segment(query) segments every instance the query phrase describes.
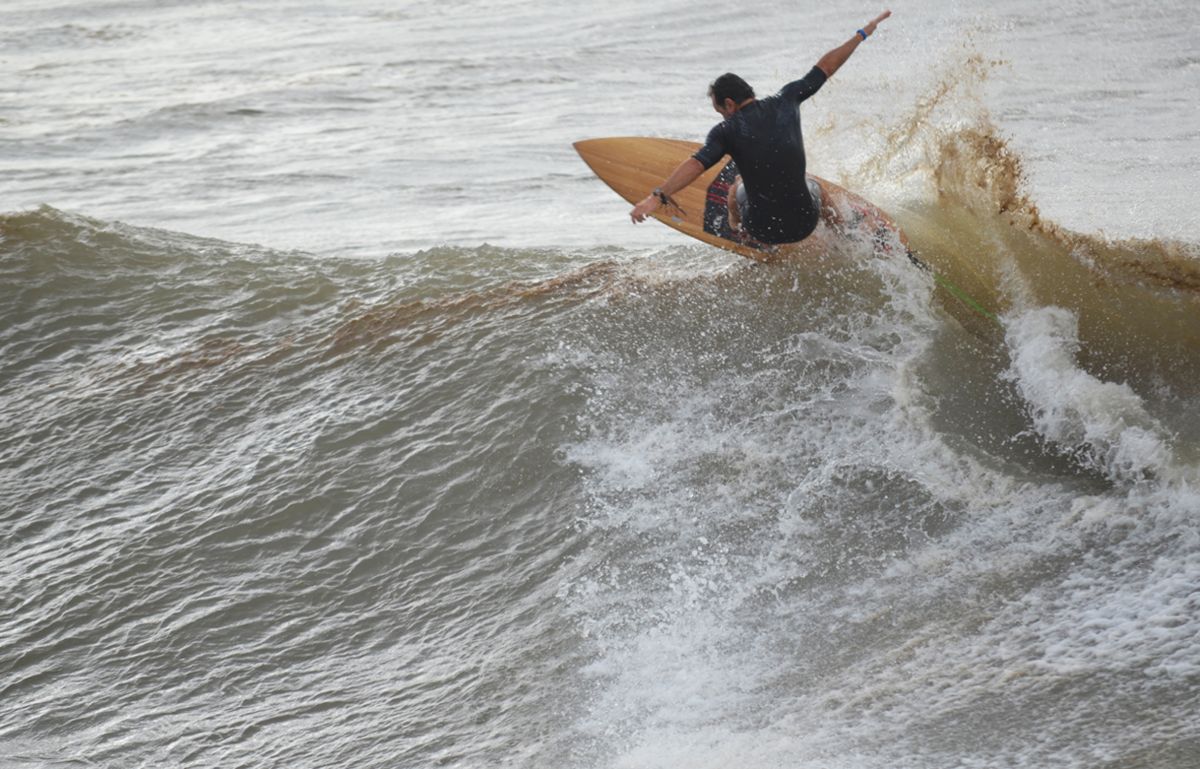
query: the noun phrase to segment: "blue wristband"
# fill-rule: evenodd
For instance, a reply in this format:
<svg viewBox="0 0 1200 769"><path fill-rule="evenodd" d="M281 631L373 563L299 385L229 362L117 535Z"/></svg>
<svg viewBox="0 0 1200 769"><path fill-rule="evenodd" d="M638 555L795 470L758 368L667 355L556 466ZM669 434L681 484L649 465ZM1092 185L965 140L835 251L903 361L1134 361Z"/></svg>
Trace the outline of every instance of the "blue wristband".
<svg viewBox="0 0 1200 769"><path fill-rule="evenodd" d="M861 36L862 40L864 41L866 40L868 36L866 32L862 29L858 29L860 30L857 30L857 34Z"/></svg>

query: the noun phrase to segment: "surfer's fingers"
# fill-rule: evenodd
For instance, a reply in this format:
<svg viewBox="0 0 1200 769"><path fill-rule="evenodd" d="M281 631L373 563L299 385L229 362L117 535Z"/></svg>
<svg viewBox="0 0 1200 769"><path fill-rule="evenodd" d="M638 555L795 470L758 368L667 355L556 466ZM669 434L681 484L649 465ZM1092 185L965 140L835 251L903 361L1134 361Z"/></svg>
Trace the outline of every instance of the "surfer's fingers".
<svg viewBox="0 0 1200 769"><path fill-rule="evenodd" d="M638 203L631 212L631 218L637 223L645 220L650 213L658 208L658 199L652 196L650 196Z"/></svg>

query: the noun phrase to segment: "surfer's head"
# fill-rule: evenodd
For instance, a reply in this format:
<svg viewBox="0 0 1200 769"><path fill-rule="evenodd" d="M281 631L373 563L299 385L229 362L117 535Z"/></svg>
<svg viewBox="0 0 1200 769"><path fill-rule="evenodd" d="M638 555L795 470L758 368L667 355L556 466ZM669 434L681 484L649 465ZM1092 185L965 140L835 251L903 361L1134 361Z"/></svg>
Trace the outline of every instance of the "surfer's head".
<svg viewBox="0 0 1200 769"><path fill-rule="evenodd" d="M755 98L754 90L749 84L736 74L730 73L725 73L712 82L709 87L708 93L716 111L726 118L730 117L742 106L747 102Z"/></svg>

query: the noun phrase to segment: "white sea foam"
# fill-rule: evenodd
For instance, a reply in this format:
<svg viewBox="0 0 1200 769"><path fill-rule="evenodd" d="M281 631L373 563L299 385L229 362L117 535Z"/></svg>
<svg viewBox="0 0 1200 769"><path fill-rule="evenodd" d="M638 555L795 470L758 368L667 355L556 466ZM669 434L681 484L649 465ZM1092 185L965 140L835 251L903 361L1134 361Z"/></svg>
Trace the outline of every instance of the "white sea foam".
<svg viewBox="0 0 1200 769"><path fill-rule="evenodd" d="M620 355L601 354L583 439L567 450L584 474L592 508L586 520L608 552L598 573L560 592L594 644L596 689L580 729L605 745L611 766L895 767L966 766L1091 767L1096 757L1179 735L1152 725L1136 740L1095 731L1091 714L1169 692L1196 672L1188 651L1194 633L1195 543L1178 535L1200 498L1178 469L1168 434L1129 387L1100 381L1075 364L1072 319L1057 310L1036 310L1008 320L1012 362L1008 374L1041 445L1065 447L1107 486L1086 475L1028 477L1002 458L971 450L937 427L938 399L921 372L941 319L913 272L880 261L873 273L889 284L889 305L873 319L855 315L851 332L833 316L800 319L785 351L764 356L761 368L683 380L668 390L646 386L669 361L641 360L637 371L624 366ZM1041 730L1049 717L1063 730L1088 734L1089 746ZM1097 702L1085 682L1099 677L1115 690L1110 702Z"/></svg>
<svg viewBox="0 0 1200 769"><path fill-rule="evenodd" d="M1063 308L1041 307L1020 312L1008 320L1006 328L1012 363L1008 373L1027 405L1035 429L1040 436L1076 457L1080 462L1117 482L1132 482L1169 474L1173 463L1172 437L1169 431L1148 413L1142 400L1127 384L1105 381L1084 370L1076 361L1079 345L1076 316Z"/></svg>

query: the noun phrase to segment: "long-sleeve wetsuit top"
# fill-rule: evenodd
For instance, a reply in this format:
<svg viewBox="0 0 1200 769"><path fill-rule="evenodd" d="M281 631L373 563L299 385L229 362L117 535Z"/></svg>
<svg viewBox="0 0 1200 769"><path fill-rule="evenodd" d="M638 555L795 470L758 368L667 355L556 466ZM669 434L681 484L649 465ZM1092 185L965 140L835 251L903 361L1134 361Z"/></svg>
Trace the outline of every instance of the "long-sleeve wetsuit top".
<svg viewBox="0 0 1200 769"><path fill-rule="evenodd" d="M827 79L823 71L814 67L804 78L785 85L776 95L755 101L738 110L733 116L716 125L709 133L705 144L694 156L707 170L728 153L736 163L748 198L748 210L744 212L743 227L757 240L770 244L801 241L817 226L819 213L806 184L806 163L798 105L817 92Z"/></svg>

